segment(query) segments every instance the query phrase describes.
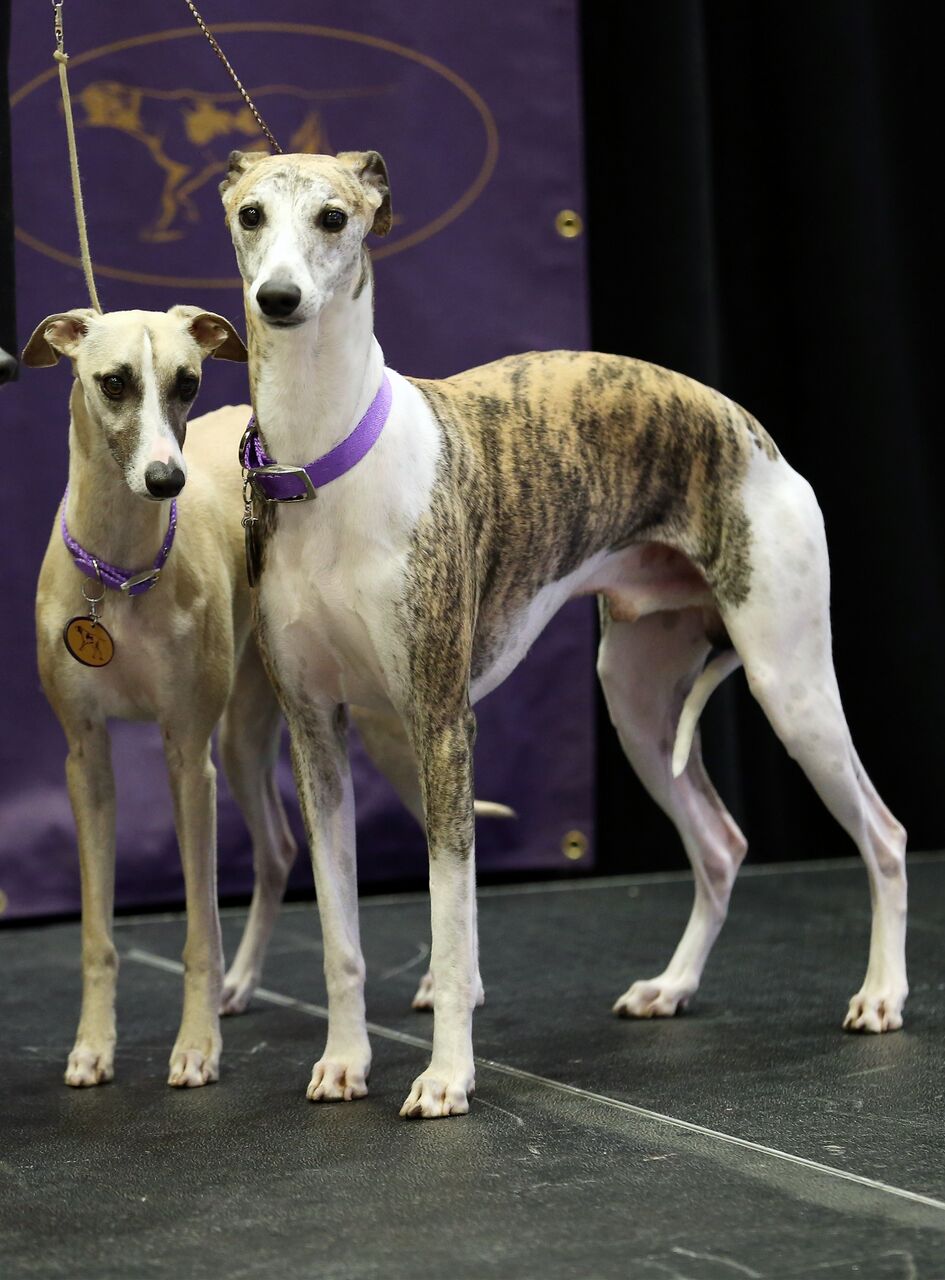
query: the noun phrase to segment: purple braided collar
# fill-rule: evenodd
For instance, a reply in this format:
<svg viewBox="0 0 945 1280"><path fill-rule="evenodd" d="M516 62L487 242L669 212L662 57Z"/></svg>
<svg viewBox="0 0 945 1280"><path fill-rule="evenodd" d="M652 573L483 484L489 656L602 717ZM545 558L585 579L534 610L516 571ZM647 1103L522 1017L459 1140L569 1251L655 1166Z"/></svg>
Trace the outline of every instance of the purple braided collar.
<svg viewBox="0 0 945 1280"><path fill-rule="evenodd" d="M380 435L387 421L392 401L392 389L385 370L379 390L365 414L349 435L330 451L304 467L287 466L273 462L265 452L259 437L255 417L251 418L240 448L240 460L256 492L270 502L306 501L315 497L318 489L348 472L367 454Z"/></svg>
<svg viewBox="0 0 945 1280"><path fill-rule="evenodd" d="M105 586L112 589L125 591L128 595L137 595L148 591L157 581L173 545L177 522L177 500L171 502L169 525L164 540L151 569L142 571L128 571L94 558L76 540L71 534L66 523L66 511L67 487L62 501L61 512L61 529L63 540L74 561L76 567L88 577L99 580Z"/></svg>

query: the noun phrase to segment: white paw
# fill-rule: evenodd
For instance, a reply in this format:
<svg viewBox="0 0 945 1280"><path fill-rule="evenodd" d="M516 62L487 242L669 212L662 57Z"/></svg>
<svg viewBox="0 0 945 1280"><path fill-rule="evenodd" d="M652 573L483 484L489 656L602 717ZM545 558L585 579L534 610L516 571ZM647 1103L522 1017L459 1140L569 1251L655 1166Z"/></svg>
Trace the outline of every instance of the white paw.
<svg viewBox="0 0 945 1280"><path fill-rule="evenodd" d="M692 993L690 989L666 982L660 979L636 981L615 1003L612 1010L617 1016L633 1018L671 1017L681 1009L685 1008Z"/></svg>
<svg viewBox="0 0 945 1280"><path fill-rule="evenodd" d="M251 973L241 973L230 970L225 976L220 1005L220 1013L224 1016L237 1015L243 1013L248 1006L257 985L258 980L257 976Z"/></svg>
<svg viewBox="0 0 945 1280"><path fill-rule="evenodd" d="M70 1053L64 1077L65 1082L68 1086L79 1088L95 1086L113 1080L113 1048L97 1049L77 1044Z"/></svg>
<svg viewBox="0 0 945 1280"><path fill-rule="evenodd" d="M367 1079L370 1068L370 1058L358 1058L353 1055L345 1060L325 1057L315 1063L307 1092L307 1098L314 1102L350 1101L367 1096Z"/></svg>
<svg viewBox="0 0 945 1280"><path fill-rule="evenodd" d="M474 1091L475 1076L472 1067L466 1072L454 1073L450 1076L437 1072L432 1066L414 1081L411 1091L400 1111L401 1117L414 1118L434 1118L466 1114L469 1109L469 1097Z"/></svg>
<svg viewBox="0 0 945 1280"><path fill-rule="evenodd" d="M428 971L421 980L418 988L411 1002L411 1007L418 1011L433 1011L435 989L433 975ZM475 1005L480 1006L484 1004L485 994L481 979L477 974Z"/></svg>
<svg viewBox="0 0 945 1280"><path fill-rule="evenodd" d="M219 1076L219 1048L208 1052L195 1048L181 1048L176 1046L171 1057L168 1084L177 1088L196 1088L218 1080Z"/></svg>
<svg viewBox="0 0 945 1280"><path fill-rule="evenodd" d="M905 995L895 996L889 993L872 995L864 991L860 991L851 999L843 1025L844 1030L871 1033L881 1033L900 1029L903 1025L902 1010L905 1000Z"/></svg>

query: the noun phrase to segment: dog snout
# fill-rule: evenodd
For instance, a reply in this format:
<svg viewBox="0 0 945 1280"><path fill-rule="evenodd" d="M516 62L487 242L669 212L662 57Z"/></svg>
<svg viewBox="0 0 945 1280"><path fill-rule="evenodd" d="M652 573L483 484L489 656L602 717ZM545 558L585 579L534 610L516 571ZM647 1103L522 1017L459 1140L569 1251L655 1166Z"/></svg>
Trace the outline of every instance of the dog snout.
<svg viewBox="0 0 945 1280"><path fill-rule="evenodd" d="M174 463L152 462L147 467L145 471L145 483L149 493L156 498L164 499L176 497L184 486L185 478L183 470Z"/></svg>
<svg viewBox="0 0 945 1280"><path fill-rule="evenodd" d="M289 280L275 278L267 281L258 288L256 297L261 310L269 319L283 319L289 317L297 308L301 299L301 289Z"/></svg>

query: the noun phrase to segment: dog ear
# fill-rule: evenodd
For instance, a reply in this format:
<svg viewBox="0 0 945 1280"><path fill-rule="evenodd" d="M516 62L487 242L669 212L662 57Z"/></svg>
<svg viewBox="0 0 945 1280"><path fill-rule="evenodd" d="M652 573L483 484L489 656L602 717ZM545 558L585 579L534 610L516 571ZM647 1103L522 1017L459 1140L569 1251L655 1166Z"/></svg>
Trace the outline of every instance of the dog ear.
<svg viewBox="0 0 945 1280"><path fill-rule="evenodd" d="M246 363L248 357L246 347L235 328L225 317L193 306L179 305L169 308L168 315L183 319L187 329L201 348L205 357L211 354L216 358Z"/></svg>
<svg viewBox="0 0 945 1280"><path fill-rule="evenodd" d="M353 171L359 180L369 193L369 198L375 210L372 228L374 233L382 236L388 233L392 224L392 212L389 179L385 162L379 153L373 150L362 152L344 152L337 155L337 160Z"/></svg>
<svg viewBox="0 0 945 1280"><path fill-rule="evenodd" d="M226 175L219 185L219 190L225 206L227 202L227 194L230 188L234 186L247 171L269 155L268 151L252 151L246 152L234 150L229 153Z"/></svg>
<svg viewBox="0 0 945 1280"><path fill-rule="evenodd" d="M88 331L88 320L97 313L87 308L80 308L64 313L55 313L45 318L34 330L22 353L22 362L29 367L48 367L56 364L62 354L73 358L78 352L79 344Z"/></svg>

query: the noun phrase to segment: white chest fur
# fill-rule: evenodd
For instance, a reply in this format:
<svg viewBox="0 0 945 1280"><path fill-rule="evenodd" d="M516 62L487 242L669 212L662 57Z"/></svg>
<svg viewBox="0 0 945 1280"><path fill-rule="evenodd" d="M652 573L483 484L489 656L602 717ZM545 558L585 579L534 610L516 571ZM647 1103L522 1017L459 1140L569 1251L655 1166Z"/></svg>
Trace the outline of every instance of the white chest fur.
<svg viewBox="0 0 945 1280"><path fill-rule="evenodd" d="M282 506L266 550L266 566L260 586L261 615L265 618L266 644L284 686L317 701L372 706L389 705L403 676L403 651L395 620L398 604L408 587L408 568L413 532L430 503L440 445L439 430L422 396L398 374L389 372L393 395L390 416L374 448L352 471L325 487L312 503Z"/></svg>

